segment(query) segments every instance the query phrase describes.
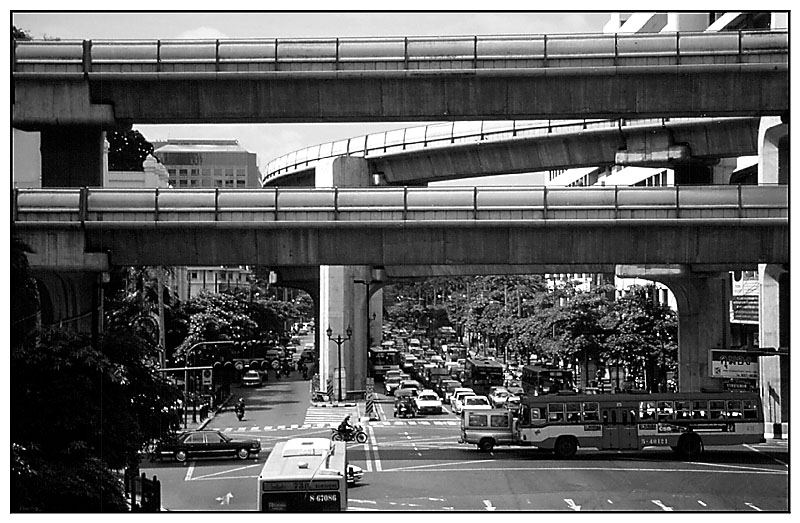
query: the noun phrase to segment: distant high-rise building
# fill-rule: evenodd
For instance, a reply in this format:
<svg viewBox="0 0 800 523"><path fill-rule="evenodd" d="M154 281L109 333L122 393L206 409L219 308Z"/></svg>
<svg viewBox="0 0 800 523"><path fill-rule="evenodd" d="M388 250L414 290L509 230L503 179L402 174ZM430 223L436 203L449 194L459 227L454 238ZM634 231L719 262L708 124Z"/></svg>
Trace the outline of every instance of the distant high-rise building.
<svg viewBox="0 0 800 523"><path fill-rule="evenodd" d="M170 185L175 188L260 188L260 173L257 166L257 155L246 150L235 140L221 140L187 139L154 143L154 155L167 167Z"/></svg>

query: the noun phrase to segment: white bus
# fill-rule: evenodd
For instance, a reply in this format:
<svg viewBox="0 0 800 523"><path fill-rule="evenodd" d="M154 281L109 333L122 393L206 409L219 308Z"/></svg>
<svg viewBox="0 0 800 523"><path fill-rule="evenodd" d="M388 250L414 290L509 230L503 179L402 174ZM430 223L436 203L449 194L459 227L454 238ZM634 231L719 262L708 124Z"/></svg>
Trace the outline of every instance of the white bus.
<svg viewBox="0 0 800 523"><path fill-rule="evenodd" d="M258 511L271 512L338 512L347 510L347 469L346 446L345 442L335 442L325 438L297 438L277 443L267 459L258 480Z"/></svg>
<svg viewBox="0 0 800 523"><path fill-rule="evenodd" d="M579 448L623 450L639 450L649 447L668 447L685 457L695 459L704 449L705 445L736 445L764 442L764 418L759 394L742 392L719 392L714 393L604 394L594 395L560 393L538 396L529 395L523 398L518 420L512 412L499 409L466 412L462 416L460 443L477 444L478 450L487 451L498 445L520 445L552 450L559 458L571 458Z"/></svg>

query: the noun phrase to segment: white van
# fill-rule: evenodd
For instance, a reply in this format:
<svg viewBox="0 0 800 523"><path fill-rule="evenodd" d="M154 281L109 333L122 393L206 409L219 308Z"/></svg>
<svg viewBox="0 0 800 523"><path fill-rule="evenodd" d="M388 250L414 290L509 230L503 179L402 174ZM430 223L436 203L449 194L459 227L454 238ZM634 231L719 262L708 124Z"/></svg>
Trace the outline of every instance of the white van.
<svg viewBox="0 0 800 523"><path fill-rule="evenodd" d="M480 451L488 452L498 445L511 445L516 444L514 436L514 419L511 412L507 409L473 410L467 409L462 412L461 419L461 434L458 443L475 444Z"/></svg>

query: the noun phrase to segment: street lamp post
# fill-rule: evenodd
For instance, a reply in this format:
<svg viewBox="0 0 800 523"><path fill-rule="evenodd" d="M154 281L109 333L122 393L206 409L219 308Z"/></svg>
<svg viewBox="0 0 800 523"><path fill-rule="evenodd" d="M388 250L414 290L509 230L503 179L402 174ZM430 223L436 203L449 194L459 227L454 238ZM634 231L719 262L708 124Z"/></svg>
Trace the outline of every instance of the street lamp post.
<svg viewBox="0 0 800 523"><path fill-rule="evenodd" d="M326 332L328 339L336 343L337 345L337 352L338 358L337 362L338 374L338 401L342 401L342 361L341 348L343 343L351 339L352 335L352 328L348 325L346 332L347 337L343 338L339 333L334 339L332 328L329 326Z"/></svg>

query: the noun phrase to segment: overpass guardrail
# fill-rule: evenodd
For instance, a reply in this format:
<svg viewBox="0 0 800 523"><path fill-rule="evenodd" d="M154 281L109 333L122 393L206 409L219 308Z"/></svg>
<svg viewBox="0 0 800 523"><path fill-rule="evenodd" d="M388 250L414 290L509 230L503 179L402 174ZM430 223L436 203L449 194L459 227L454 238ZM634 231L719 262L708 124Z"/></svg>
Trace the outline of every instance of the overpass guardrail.
<svg viewBox="0 0 800 523"><path fill-rule="evenodd" d="M720 32L690 32L586 34L377 37L281 39L156 40L91 40L15 41L12 50L12 70L14 74L96 75L156 73L175 74L338 72L353 71L363 73L388 74L394 71L553 69L575 67L648 67L691 65L788 64L788 30L741 30Z"/></svg>
<svg viewBox="0 0 800 523"><path fill-rule="evenodd" d="M55 189L14 189L12 211L13 225L23 228L56 228L60 227L109 228L219 226L267 228L271 227L422 226L436 224L468 226L497 224L527 226L566 224L572 226L622 223L648 225L670 224L727 223L738 225L788 225L788 185L727 186L625 187L448 187L426 188L404 187L354 188L180 189L119 189L97 188Z"/></svg>

